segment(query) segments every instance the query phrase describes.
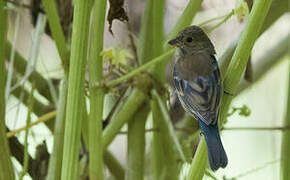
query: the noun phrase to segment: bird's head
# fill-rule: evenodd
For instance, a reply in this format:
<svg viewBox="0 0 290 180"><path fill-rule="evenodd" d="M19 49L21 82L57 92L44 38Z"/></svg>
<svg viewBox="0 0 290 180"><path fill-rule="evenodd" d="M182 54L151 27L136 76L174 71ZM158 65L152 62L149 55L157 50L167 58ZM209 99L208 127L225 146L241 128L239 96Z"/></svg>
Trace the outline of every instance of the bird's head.
<svg viewBox="0 0 290 180"><path fill-rule="evenodd" d="M210 40L206 34L200 27L196 26L191 26L186 28L180 32L178 34L175 38L172 39L168 42L170 45L178 47L185 51L189 53L192 53L201 51L205 50L210 52L208 53L215 54L214 46L213 45Z"/></svg>

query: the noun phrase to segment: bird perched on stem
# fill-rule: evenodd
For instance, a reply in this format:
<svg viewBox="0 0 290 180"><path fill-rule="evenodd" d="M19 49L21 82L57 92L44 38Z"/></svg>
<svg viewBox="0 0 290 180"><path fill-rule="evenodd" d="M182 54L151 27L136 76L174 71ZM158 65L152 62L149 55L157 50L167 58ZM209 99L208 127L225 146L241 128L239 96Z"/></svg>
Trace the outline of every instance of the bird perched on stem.
<svg viewBox="0 0 290 180"><path fill-rule="evenodd" d="M181 103L184 109L192 115L198 120L201 131L205 138L207 146L209 163L212 170L216 170L221 167L226 167L228 160L220 138L218 126L219 108L220 103L223 92L223 88L219 68L215 56L215 50L213 45L208 37L200 27L196 26L190 26L183 30L173 39L168 42L171 45L178 47L178 51L175 59L173 71L173 81L176 92Z"/></svg>

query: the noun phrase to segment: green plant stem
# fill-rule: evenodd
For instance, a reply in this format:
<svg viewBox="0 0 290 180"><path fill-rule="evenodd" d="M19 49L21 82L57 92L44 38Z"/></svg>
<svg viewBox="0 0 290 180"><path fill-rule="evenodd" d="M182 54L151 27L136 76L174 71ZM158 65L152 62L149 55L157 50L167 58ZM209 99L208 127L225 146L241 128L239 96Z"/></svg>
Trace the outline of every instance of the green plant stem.
<svg viewBox="0 0 290 180"><path fill-rule="evenodd" d="M106 150L108 151L104 151L104 161L109 170L114 177L118 180L124 180L125 178L125 171L123 167L119 162L113 155L110 151Z"/></svg>
<svg viewBox="0 0 290 180"><path fill-rule="evenodd" d="M58 51L65 73L68 75L69 67L69 52L67 48L65 38L60 22L60 17L59 19L57 8L54 0L43 0L42 2L47 16L52 36L56 44Z"/></svg>
<svg viewBox="0 0 290 180"><path fill-rule="evenodd" d="M189 180L202 179L204 175L206 165L207 161L207 154L206 143L203 136L202 136L194 157L191 164L191 168L188 175L187 180Z"/></svg>
<svg viewBox="0 0 290 180"><path fill-rule="evenodd" d="M83 98L85 77L85 71L87 55L88 37L89 30L90 16L90 12L92 4L92 0L74 0L74 14L72 40L70 62L68 82L68 91L66 111L65 130L64 139L63 162L61 177L63 179L76 180L78 177L78 159L80 144L81 126Z"/></svg>
<svg viewBox="0 0 290 180"><path fill-rule="evenodd" d="M290 130L290 126L285 126L281 127L223 127L222 130L236 130L249 131L247 130L252 131L286 131Z"/></svg>
<svg viewBox="0 0 290 180"><path fill-rule="evenodd" d="M148 41L147 42L152 49L152 53L153 57L156 57L162 54L163 50L164 34L164 30L163 26L165 9L165 0L153 0L153 10L151 19L153 20L152 27L152 37L153 41L152 42ZM163 61L156 64L153 71L155 75L155 76L159 81L160 82L165 83L165 68L162 67L165 67L167 62Z"/></svg>
<svg viewBox="0 0 290 180"><path fill-rule="evenodd" d="M20 180L22 180L25 175L27 174L29 159L28 145L29 128L27 128L25 129L24 146L24 156L23 165L23 169L20 176ZM27 117L26 122L26 126L28 127L31 122L31 117L33 110L33 98L34 88L34 84L31 90L28 104L29 104Z"/></svg>
<svg viewBox="0 0 290 180"><path fill-rule="evenodd" d="M135 88L124 104L122 108L122 110L114 114L109 125L107 126L103 132L103 148L105 148L111 143L114 138L119 132L121 128L125 123L129 121L129 120L143 103L146 98L145 94L140 90L136 88Z"/></svg>
<svg viewBox="0 0 290 180"><path fill-rule="evenodd" d="M154 98L156 98L161 112L163 117L162 119L166 122L162 123L167 125L166 126L169 135L175 146L175 147L179 154L178 154L180 159L184 162L186 162L184 154L182 148L176 135L174 131L174 128L170 120L170 117L165 103L161 98L156 91L157 90L152 90L152 94Z"/></svg>
<svg viewBox="0 0 290 180"><path fill-rule="evenodd" d="M126 172L126 180L143 180L144 178L144 169L145 147L145 124L149 110L148 106L144 105L136 112L132 118L128 123L128 135L127 156L128 164Z"/></svg>
<svg viewBox="0 0 290 180"><path fill-rule="evenodd" d="M290 176L290 159L289 155L290 147L290 131L284 131L282 136L281 153L281 157L280 174L280 178L281 180L285 180L289 178ZM286 109L286 115L284 121L284 126L290 126L290 61L288 60L289 65L288 86L288 97ZM289 48L290 51L290 45L288 48ZM289 40L288 43L289 45Z"/></svg>
<svg viewBox="0 0 290 180"><path fill-rule="evenodd" d="M237 93L240 93L247 88L252 85L252 83L259 81L267 72L282 60L284 55L290 54L290 52L288 48L290 46L288 45L290 38L290 33L288 33L288 35L281 39L274 47L270 49L262 55L259 59L255 60L256 64L253 64L253 73L254 71L253 77L253 81L254 82L250 83L243 81L239 84L238 88Z"/></svg>
<svg viewBox="0 0 290 180"><path fill-rule="evenodd" d="M5 8L7 3L2 0L0 0L0 53L0 102L1 106L0 107L0 142L1 146L0 151L1 156L0 157L0 179L7 180L13 180L15 179L14 174L14 172L10 158L10 151L6 135L5 120L5 88L6 81L5 60L5 51L6 53L5 47L7 28L7 11Z"/></svg>
<svg viewBox="0 0 290 180"><path fill-rule="evenodd" d="M159 129L159 131L155 131L153 132L152 143L152 161L153 179L155 180L160 180L164 171L164 166L166 165L164 162L164 150L162 144L162 136L163 134L161 132L162 122L160 118L162 116L158 106L157 100L151 100L150 102L151 112L152 110L153 128Z"/></svg>
<svg viewBox="0 0 290 180"><path fill-rule="evenodd" d="M153 159L153 174L154 180L164 179L169 180L174 180L178 179L178 175L179 169L178 162L180 159L180 157L177 152L177 148L176 148L169 131L168 129L168 125L166 123L167 121L165 120L159 105L158 100L158 99L154 97L151 101L151 107L153 118L154 127L158 130L153 132Z"/></svg>
<svg viewBox="0 0 290 180"><path fill-rule="evenodd" d="M152 15L153 17L153 0L147 0L146 3L144 12L142 18L140 34L140 39L138 43L138 50L137 52L139 64L142 65L150 61L151 60L153 56L152 51L152 45L153 37L152 33L153 20Z"/></svg>
<svg viewBox="0 0 290 180"><path fill-rule="evenodd" d="M157 63L161 62L162 61L166 60L172 56L174 52L174 49L172 49L153 59L149 62L141 66L136 69L135 69L127 74L117 79L110 81L107 84L106 82L106 86L111 87L123 82L129 79L134 77L136 75L146 70Z"/></svg>
<svg viewBox="0 0 290 180"><path fill-rule="evenodd" d="M272 1L270 0L258 0L255 1L246 26L242 34L237 47L234 54L225 77L224 86L226 91L232 94L235 94L238 83L241 77L242 73L245 69L247 62L253 46L259 34L259 33L269 9ZM233 96L228 95L224 94L222 102L220 109L221 113L219 124L222 125L222 124L227 116L227 113ZM203 160L199 160L195 162L192 162L188 179L202 179L202 175L197 178L191 178L190 174L198 174L197 167L204 163L207 160L204 157ZM202 154L201 152L204 152L206 148L204 145L200 152L201 153L196 153L194 158L201 159L202 156L207 156L207 154ZM200 146L205 143L202 139L199 145Z"/></svg>
<svg viewBox="0 0 290 180"><path fill-rule="evenodd" d="M234 10L232 10L223 20L214 26L210 28L211 29L207 32L210 33L219 27L223 24L230 18L234 15Z"/></svg>
<svg viewBox="0 0 290 180"><path fill-rule="evenodd" d="M264 23L260 32L260 35L264 32L280 17L286 12L288 11L288 2L284 0L275 0L272 4L264 22ZM219 64L222 77L224 78L226 71L227 70L231 59L237 46L238 40L239 38L232 42L223 54L219 59Z"/></svg>
<svg viewBox="0 0 290 180"><path fill-rule="evenodd" d="M103 80L103 60L101 54L103 47L104 24L106 11L106 0L96 0L93 9L92 23L90 35L90 39L89 64L89 72L90 94L90 102L89 125L89 153L90 151L89 169L90 179L95 180L101 180L104 178L103 171L103 165L102 130L103 107L104 99L104 88L93 88L93 84L99 82Z"/></svg>
<svg viewBox="0 0 290 180"><path fill-rule="evenodd" d="M65 79L61 82L59 101L57 105L57 110L55 126L54 130L54 141L52 153L50 157L49 164L48 175L47 180L60 180L61 178L62 161L63 153L64 136L65 118L65 113L67 97L67 80Z"/></svg>

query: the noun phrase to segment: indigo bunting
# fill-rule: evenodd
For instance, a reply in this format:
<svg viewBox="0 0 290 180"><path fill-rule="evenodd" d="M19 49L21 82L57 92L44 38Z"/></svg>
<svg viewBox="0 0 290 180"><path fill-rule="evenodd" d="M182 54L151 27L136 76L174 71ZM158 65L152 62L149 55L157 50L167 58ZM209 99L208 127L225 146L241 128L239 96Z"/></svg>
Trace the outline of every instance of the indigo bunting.
<svg viewBox="0 0 290 180"><path fill-rule="evenodd" d="M204 136L207 144L209 165L212 170L216 170L221 167L226 167L228 160L220 138L218 127L219 106L223 92L223 88L219 68L215 56L215 50L213 45L208 37L200 27L196 26L190 26L183 30L173 39L168 42L171 45L178 47L178 50L175 59L173 70L173 84L179 99L184 109L192 115L198 120L201 132Z"/></svg>

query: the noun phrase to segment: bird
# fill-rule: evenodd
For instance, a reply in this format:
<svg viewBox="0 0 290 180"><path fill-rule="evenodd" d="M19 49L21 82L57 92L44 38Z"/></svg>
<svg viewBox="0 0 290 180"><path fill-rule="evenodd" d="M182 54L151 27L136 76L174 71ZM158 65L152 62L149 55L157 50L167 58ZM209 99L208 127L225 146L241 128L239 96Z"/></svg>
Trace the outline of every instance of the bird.
<svg viewBox="0 0 290 180"><path fill-rule="evenodd" d="M201 134L205 137L208 153L208 159L211 170L215 171L221 168L226 168L228 161L228 159L221 140L218 127L219 108L223 92L223 86L219 68L215 55L216 54L214 46L205 32L199 27L194 25L186 28L178 33L176 37L167 42L178 49L175 54L173 69L173 83L175 91L176 92L184 110L192 115L199 123Z"/></svg>

